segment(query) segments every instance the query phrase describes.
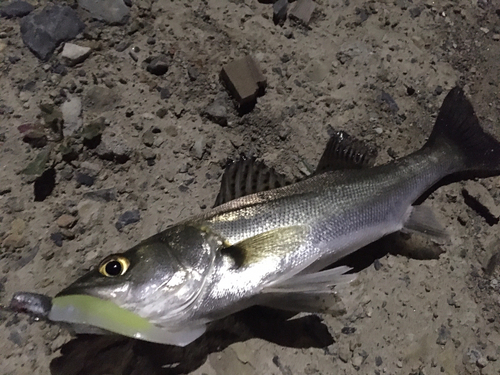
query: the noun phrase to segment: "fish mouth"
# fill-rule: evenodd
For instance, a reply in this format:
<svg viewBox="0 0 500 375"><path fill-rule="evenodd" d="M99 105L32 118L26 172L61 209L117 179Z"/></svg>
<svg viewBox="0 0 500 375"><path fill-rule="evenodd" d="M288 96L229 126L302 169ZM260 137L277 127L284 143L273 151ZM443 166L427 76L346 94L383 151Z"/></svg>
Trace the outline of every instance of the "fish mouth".
<svg viewBox="0 0 500 375"><path fill-rule="evenodd" d="M66 295L58 296L52 299L52 306L48 315L48 319L55 322L64 322L79 328L77 333L96 333L95 328L133 338L157 343L184 346L193 341L205 331L205 327L196 327L187 331L183 330L172 330L155 324L133 312L119 306L112 302L88 295L77 294L75 295Z"/></svg>

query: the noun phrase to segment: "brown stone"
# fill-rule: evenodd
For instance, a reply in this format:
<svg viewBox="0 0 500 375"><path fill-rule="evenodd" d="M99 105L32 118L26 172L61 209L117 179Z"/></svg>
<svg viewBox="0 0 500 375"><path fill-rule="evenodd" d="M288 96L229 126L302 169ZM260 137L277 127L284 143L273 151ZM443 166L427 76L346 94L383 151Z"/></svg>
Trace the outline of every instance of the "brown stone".
<svg viewBox="0 0 500 375"><path fill-rule="evenodd" d="M2 243L3 248L14 249L23 247L27 244L26 240L22 234L15 233L11 233L6 237Z"/></svg>
<svg viewBox="0 0 500 375"><path fill-rule="evenodd" d="M64 228L69 228L73 227L77 220L75 217L67 214L63 214L58 218L56 222L59 227Z"/></svg>
<svg viewBox="0 0 500 375"><path fill-rule="evenodd" d="M254 104L258 96L262 96L264 94L267 82L260 68L254 58L249 55L225 65L221 70L220 77L223 82L232 95L238 102L240 106Z"/></svg>

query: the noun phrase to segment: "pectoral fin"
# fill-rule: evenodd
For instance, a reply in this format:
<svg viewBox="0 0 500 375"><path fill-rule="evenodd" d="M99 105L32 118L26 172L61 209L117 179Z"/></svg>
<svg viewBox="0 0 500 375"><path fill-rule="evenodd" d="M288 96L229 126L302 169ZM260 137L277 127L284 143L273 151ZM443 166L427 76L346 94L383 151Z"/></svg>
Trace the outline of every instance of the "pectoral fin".
<svg viewBox="0 0 500 375"><path fill-rule="evenodd" d="M230 257L237 268L248 266L256 263L267 258L283 258L288 254L294 251L304 243L310 231L309 226L299 226L294 226L279 228L262 233L231 246L221 249L221 254Z"/></svg>

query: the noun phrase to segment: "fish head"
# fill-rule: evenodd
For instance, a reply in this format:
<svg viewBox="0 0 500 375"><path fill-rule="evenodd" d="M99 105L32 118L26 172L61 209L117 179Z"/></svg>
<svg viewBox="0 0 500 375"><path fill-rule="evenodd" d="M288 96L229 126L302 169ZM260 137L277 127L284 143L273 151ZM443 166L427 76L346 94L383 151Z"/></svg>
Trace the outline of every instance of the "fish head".
<svg viewBox="0 0 500 375"><path fill-rule="evenodd" d="M176 338L181 330L185 337L185 328L193 311L193 306L203 290L208 276L212 268L215 250L220 243L205 232L191 226L179 226L153 236L125 252L107 256L93 269L56 295L53 299L49 319L98 328L131 337L140 338L145 340L179 345L179 338L171 339L172 334Z"/></svg>

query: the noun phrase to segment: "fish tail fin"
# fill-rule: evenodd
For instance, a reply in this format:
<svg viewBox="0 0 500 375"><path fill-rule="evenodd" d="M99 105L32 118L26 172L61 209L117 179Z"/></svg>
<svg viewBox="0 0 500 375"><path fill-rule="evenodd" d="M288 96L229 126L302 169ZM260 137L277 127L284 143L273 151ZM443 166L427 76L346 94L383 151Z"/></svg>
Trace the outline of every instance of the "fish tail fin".
<svg viewBox="0 0 500 375"><path fill-rule="evenodd" d="M500 143L493 137L482 129L476 116L472 105L460 87L454 87L447 95L442 105L432 132L425 146L423 147L433 147L444 142L452 146L461 157L461 165L457 166L458 172L467 171L487 172L492 174L500 172Z"/></svg>

